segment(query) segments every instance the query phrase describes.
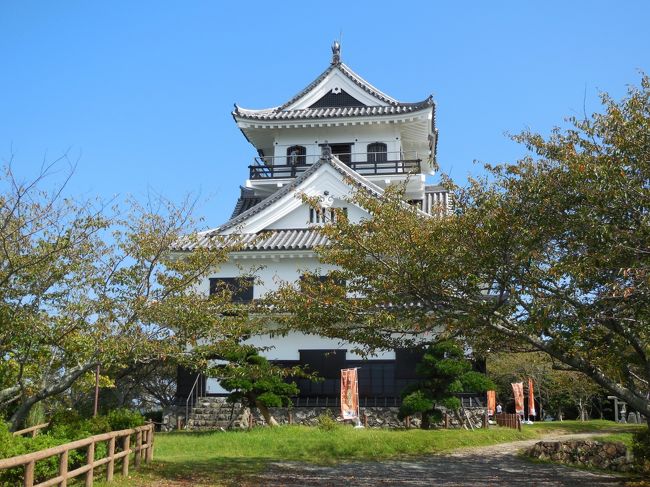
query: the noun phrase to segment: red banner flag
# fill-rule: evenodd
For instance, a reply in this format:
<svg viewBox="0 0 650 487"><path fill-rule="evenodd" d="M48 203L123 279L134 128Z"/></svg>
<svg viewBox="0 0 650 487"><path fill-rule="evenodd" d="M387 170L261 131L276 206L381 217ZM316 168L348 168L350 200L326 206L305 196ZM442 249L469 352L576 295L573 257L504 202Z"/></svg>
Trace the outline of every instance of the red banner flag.
<svg viewBox="0 0 650 487"><path fill-rule="evenodd" d="M533 382L531 378L529 378L528 381L528 389L529 411L529 416L536 416L534 393Z"/></svg>
<svg viewBox="0 0 650 487"><path fill-rule="evenodd" d="M511 383L513 391L515 403L515 413L523 415L525 410L524 405L524 400L523 385L522 381L517 383Z"/></svg>
<svg viewBox="0 0 650 487"><path fill-rule="evenodd" d="M496 406L496 395L494 390L488 390L487 393L487 414L490 415L494 415L495 410Z"/></svg>
<svg viewBox="0 0 650 487"><path fill-rule="evenodd" d="M359 417L358 398L358 388L357 371L356 367L351 369L341 369L341 414L344 419L356 419Z"/></svg>

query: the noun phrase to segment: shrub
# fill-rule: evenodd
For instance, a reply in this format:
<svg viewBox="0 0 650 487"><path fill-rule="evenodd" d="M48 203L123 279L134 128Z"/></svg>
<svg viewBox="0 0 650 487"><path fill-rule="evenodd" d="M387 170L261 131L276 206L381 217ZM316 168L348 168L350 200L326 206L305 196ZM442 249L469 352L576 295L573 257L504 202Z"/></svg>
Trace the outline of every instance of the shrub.
<svg viewBox="0 0 650 487"><path fill-rule="evenodd" d="M333 416L330 410L326 410L325 412L319 415L316 419L317 423L317 427L322 431L332 431L339 427L339 425L336 420Z"/></svg>
<svg viewBox="0 0 650 487"><path fill-rule="evenodd" d="M144 418L140 413L124 409L119 409L113 411L106 416L100 416L93 418L84 418L77 412L73 410L62 410L54 414L49 426L44 433L33 438L15 437L9 432L8 427L4 422L0 421L0 458L7 458L45 449L114 430L130 429L144 424ZM57 476L59 465L59 455L37 462L35 469L35 479L37 483ZM7 486L22 485L23 467L0 471L0 486ZM85 464L87 460L87 448L82 448L69 451L69 469L75 469ZM94 459L100 459L107 456L107 442L100 442L95 445Z"/></svg>
<svg viewBox="0 0 650 487"><path fill-rule="evenodd" d="M28 452L23 438L15 437L9 432L8 425L0 419L0 458L7 458L20 455ZM0 471L0 485L5 486L20 485L23 473L23 468L21 467Z"/></svg>
<svg viewBox="0 0 650 487"><path fill-rule="evenodd" d="M109 431L112 430L116 430L131 429L145 424L145 418L139 412L126 409L116 409L109 412L106 418L110 427Z"/></svg>
<svg viewBox="0 0 650 487"><path fill-rule="evenodd" d="M634 460L641 472L650 474L650 429L647 428L635 434L633 438L632 449Z"/></svg>

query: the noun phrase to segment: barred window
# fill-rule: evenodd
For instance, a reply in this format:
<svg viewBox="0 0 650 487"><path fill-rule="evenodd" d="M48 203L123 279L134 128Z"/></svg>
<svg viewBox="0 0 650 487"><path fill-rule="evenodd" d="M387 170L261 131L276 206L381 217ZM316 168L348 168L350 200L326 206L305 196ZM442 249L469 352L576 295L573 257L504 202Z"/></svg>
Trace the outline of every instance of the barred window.
<svg viewBox="0 0 650 487"><path fill-rule="evenodd" d="M368 144L367 149L367 162L374 163L383 162L387 162L387 144L379 142Z"/></svg>
<svg viewBox="0 0 650 487"><path fill-rule="evenodd" d="M326 223L330 223L335 222L336 218L337 209L334 208L324 209L316 208L310 208L310 215L309 222L313 224ZM347 216L348 210L347 208L339 208L338 210Z"/></svg>
<svg viewBox="0 0 650 487"><path fill-rule="evenodd" d="M287 148L286 152L287 160L287 165L293 166L306 165L306 147L299 145L294 145Z"/></svg>

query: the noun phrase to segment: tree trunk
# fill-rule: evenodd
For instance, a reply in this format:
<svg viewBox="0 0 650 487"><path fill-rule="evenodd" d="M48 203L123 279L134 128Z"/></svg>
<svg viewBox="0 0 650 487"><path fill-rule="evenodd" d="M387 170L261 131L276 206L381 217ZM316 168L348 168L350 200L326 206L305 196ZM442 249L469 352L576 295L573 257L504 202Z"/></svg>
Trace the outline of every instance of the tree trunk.
<svg viewBox="0 0 650 487"><path fill-rule="evenodd" d="M272 426L270 427L278 426L277 422L271 414L266 405L262 404L259 400L255 400L255 404L258 409L264 418L267 425Z"/></svg>
<svg viewBox="0 0 650 487"><path fill-rule="evenodd" d="M78 366L68 370L68 372L52 384L43 388L33 395L23 400L9 420L12 431L16 431L22 425L30 410L34 405L47 398L61 393L70 388L75 381L86 372L98 365L94 362Z"/></svg>
<svg viewBox="0 0 650 487"><path fill-rule="evenodd" d="M430 414L427 412L422 412L421 424L420 428L426 430L430 429Z"/></svg>

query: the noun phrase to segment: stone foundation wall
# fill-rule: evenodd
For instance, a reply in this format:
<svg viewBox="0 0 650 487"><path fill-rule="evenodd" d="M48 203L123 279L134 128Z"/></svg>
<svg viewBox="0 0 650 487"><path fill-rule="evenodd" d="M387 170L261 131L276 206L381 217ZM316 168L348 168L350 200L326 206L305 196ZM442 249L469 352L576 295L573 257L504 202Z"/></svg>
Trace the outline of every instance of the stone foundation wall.
<svg viewBox="0 0 650 487"><path fill-rule="evenodd" d="M368 427L377 428L419 428L421 424L421 418L419 414L404 420L398 418L399 407L362 407L360 412L362 423L365 415ZM311 426L318 425L318 417L329 412L333 418L340 418L340 408L312 407L301 407L299 408L269 408L270 412L280 424L289 424L289 410L291 414L291 423ZM474 428L481 428L485 410L481 408L466 409ZM459 428L463 426L454 415L450 414L449 421L449 426L453 428ZM256 409L253 413L256 424L265 424L261 415ZM445 423L441 422L435 426L443 427Z"/></svg>
<svg viewBox="0 0 650 487"><path fill-rule="evenodd" d="M590 440L570 440L561 442L543 441L536 444L527 451L528 456L542 460L550 460L565 464L600 468L623 472L630 471L633 466L631 457L625 445L619 442L602 442Z"/></svg>
<svg viewBox="0 0 650 487"><path fill-rule="evenodd" d="M207 430L231 427L236 428L249 428L251 413L254 425L266 425L265 420L256 408L252 410L245 408L240 404L235 405L233 421L224 421L224 417L230 417L233 405L225 403L225 398L211 397L199 401L190 416L189 421L185 418L185 407L180 407L164 412L162 430L167 431L176 429L179 418L182 425L194 430ZM269 408L271 414L279 424L297 424L309 426L318 425L318 416L329 413L335 419L339 418L340 411L338 407L321 407ZM364 407L360 408L362 423L365 415L368 427L377 428L420 428L421 420L419 415L411 417L407 420L399 420L398 415L399 407ZM465 408L474 428L481 428L485 411L484 408ZM449 426L454 429L463 427L460 421L451 413L449 419ZM443 422L434 426L443 427Z"/></svg>

